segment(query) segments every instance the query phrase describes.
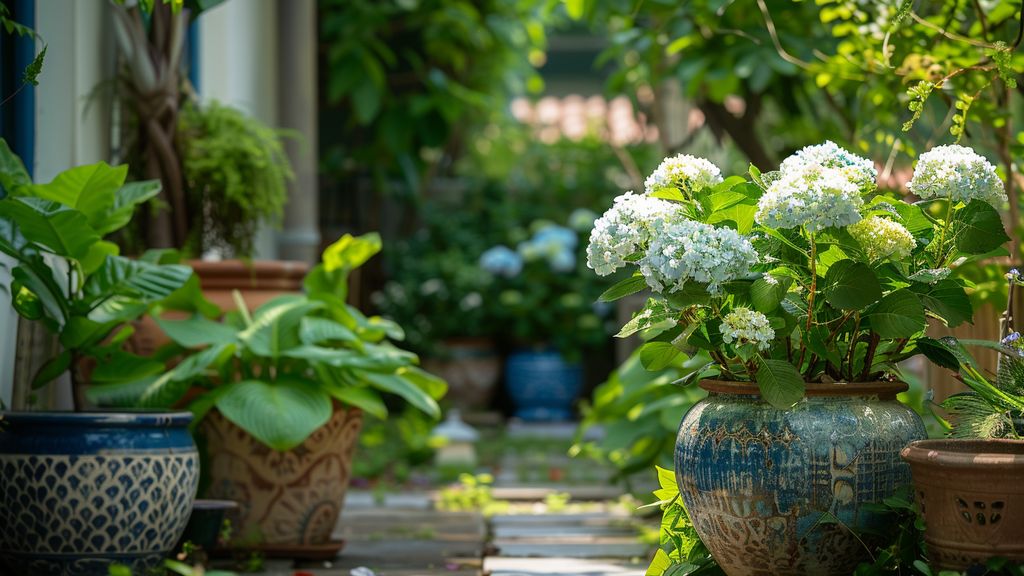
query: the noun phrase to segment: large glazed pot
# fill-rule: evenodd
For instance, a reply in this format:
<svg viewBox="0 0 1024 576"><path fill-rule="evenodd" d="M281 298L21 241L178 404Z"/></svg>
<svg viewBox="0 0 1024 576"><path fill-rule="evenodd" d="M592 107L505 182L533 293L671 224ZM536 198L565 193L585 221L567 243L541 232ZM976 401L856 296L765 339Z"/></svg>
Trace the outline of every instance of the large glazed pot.
<svg viewBox="0 0 1024 576"><path fill-rule="evenodd" d="M849 576L857 564L871 556L855 532L882 527L885 518L866 505L893 495L911 481L909 468L900 458L900 450L910 442L926 436L920 417L897 401L896 394L907 388L903 383L808 384L806 397L788 410L780 410L762 400L754 383L705 381L700 384L710 395L692 407L682 419L676 446L676 472L679 488L697 532L728 576L767 575Z"/></svg>
<svg viewBox="0 0 1024 576"><path fill-rule="evenodd" d="M516 408L515 416L528 421L557 421L570 419L572 415L572 406L582 387L582 367L577 363L568 363L558 352L551 350L536 351L523 349L513 353L507 358L505 372L507 390Z"/></svg>
<svg viewBox="0 0 1024 576"><path fill-rule="evenodd" d="M462 411L484 410L489 406L496 390L501 374L501 359L493 342L484 338L461 338L444 340L443 347L447 353L442 357L423 359L424 369L443 378L449 384L445 398Z"/></svg>
<svg viewBox="0 0 1024 576"><path fill-rule="evenodd" d="M287 451L276 451L265 445L214 410L205 417L200 429L209 460L207 497L237 501L240 505L232 545L249 549L258 549L268 554L315 558L336 553L340 546L331 543L331 533L338 519L350 481L352 460L362 422L362 411L336 404L332 418L299 446Z"/></svg>
<svg viewBox="0 0 1024 576"><path fill-rule="evenodd" d="M962 571L974 564L982 564L991 557L1000 557L1024 564L1024 443L1020 440L956 440L946 439L916 441L903 450L903 458L909 462L912 470L915 495L926 526L925 539L930 559L938 568Z"/></svg>
<svg viewBox="0 0 1024 576"><path fill-rule="evenodd" d="M111 563L125 564L141 575L171 554L189 519L199 479L199 456L187 427L193 416L189 413L4 413L0 413L0 564L7 568L0 573L39 576L105 576Z"/></svg>

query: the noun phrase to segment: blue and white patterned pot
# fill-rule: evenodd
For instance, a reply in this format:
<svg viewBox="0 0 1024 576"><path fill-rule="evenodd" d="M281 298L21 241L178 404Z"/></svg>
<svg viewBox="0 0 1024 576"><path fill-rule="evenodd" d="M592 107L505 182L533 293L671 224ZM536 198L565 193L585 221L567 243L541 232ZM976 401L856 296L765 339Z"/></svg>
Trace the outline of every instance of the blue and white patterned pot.
<svg viewBox="0 0 1024 576"><path fill-rule="evenodd" d="M910 442L927 436L919 416L896 400L896 394L907 387L901 383L808 384L807 397L788 410L780 410L761 400L755 384L737 382L704 381L700 384L710 395L690 409L681 422L676 447L676 473L680 491L696 530L728 576L779 575L848 576L861 561L870 559L870 552L855 532L882 527L885 517L867 506L891 496L911 482L909 466L900 459L900 450Z"/></svg>
<svg viewBox="0 0 1024 576"><path fill-rule="evenodd" d="M582 385L582 367L577 363L569 363L557 352L549 350L539 351L521 350L513 353L507 359L505 370L507 390L516 408L515 416L527 421L550 421L567 420L571 418L572 405L579 393Z"/></svg>
<svg viewBox="0 0 1024 576"><path fill-rule="evenodd" d="M199 456L187 427L193 416L189 413L32 413L0 412L0 567L6 567L6 574L41 576L106 576L110 564L116 562L130 567L140 575L171 553L189 518L199 479Z"/></svg>

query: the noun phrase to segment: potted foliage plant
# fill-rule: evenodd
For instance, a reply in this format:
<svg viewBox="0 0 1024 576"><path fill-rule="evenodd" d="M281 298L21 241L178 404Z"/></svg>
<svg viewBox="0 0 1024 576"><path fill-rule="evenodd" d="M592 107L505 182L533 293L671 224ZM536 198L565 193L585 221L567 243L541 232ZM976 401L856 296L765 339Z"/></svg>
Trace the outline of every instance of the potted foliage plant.
<svg viewBox="0 0 1024 576"><path fill-rule="evenodd" d="M895 400L902 389L897 363L939 345L924 335L928 315L955 326L971 319L973 313L962 282L949 275L954 264L998 252L1007 238L995 207L1007 199L993 166L967 147L941 146L921 155L908 188L922 200L912 204L895 195L876 192L874 164L828 142L802 149L784 161L779 171L763 174L751 167L751 182L739 177L723 179L717 166L686 154L666 159L647 180L644 194L625 193L595 224L588 249L589 264L601 275L632 265L639 270L604 294L609 300L650 288L654 294L620 333L622 337L642 330L654 338L643 347L668 360L690 348L706 351L713 359L692 378L710 393L684 416L679 429L675 462L679 490L695 528L725 572L733 576L765 570L798 574L849 574L868 552L856 535L885 521L866 504L882 500L910 481L910 471L898 453L909 442L926 436L920 417Z"/></svg>
<svg viewBox="0 0 1024 576"><path fill-rule="evenodd" d="M939 569L965 570L996 557L1024 564L1024 518L1015 511L1024 505L1024 492L1020 481L1024 474L1024 377L1024 341L1015 330L998 342L958 341L951 337L940 339L941 347L930 350L930 357L938 364L956 371L970 391L948 397L942 404L952 417L951 438L917 441L904 448L902 456L911 466L918 508L925 522L925 540L929 557ZM997 350L1000 354L995 378L987 378L977 363L964 347L965 343L979 344ZM1023 278L1013 269L1008 275L1011 295ZM1004 319L1012 319L1013 300L1011 296Z"/></svg>
<svg viewBox="0 0 1024 576"><path fill-rule="evenodd" d="M530 225L532 233L516 244L515 249L502 245L492 246L479 257L479 267L495 279L498 298L498 318L507 339L514 348L506 360L505 373L506 389L516 408L515 416L527 420L566 420L571 417L573 404L582 387L583 371L580 361L586 351L591 351L608 342L609 333L604 326L612 308L603 303L594 303L602 288L585 269L581 237L593 224L594 214L579 209L571 218L578 226L568 227L545 220L537 220Z"/></svg>
<svg viewBox="0 0 1024 576"><path fill-rule="evenodd" d="M158 323L174 344L162 354L177 365L162 374L90 390L97 401L160 407L186 403L196 417L198 433L210 465L203 471L206 496L239 501L240 507L233 544L273 554L312 557L333 557L342 544L330 540L349 482L353 454L364 411L382 419L388 414L379 392L393 393L436 419L441 414L436 401L447 390L444 382L417 367L417 356L390 344L404 335L399 326L382 318L368 317L346 303L348 274L380 250L381 242L376 233L355 238L347 234L325 250L322 261L305 277L305 294L279 295L251 312L239 295L238 308L218 323L198 312L185 319L158 318Z"/></svg>
<svg viewBox="0 0 1024 576"><path fill-rule="evenodd" d="M192 418L188 412L86 412L85 391L88 385L112 384L164 369L161 363L126 352L121 346L134 329L129 324L153 304L183 288L193 272L186 266L161 264L159 252L131 260L118 254L118 246L102 238L128 224L135 207L160 192L158 181L124 184L127 168L101 163L69 169L47 184L33 184L22 163L0 139L0 251L13 259L11 291L14 308L24 320L37 322L59 338L61 349L44 363L32 382L38 388L69 372L77 412L0 412L0 565L13 574L105 574L112 561L128 565L140 571L163 562L186 526L199 479L199 456L187 426Z"/></svg>

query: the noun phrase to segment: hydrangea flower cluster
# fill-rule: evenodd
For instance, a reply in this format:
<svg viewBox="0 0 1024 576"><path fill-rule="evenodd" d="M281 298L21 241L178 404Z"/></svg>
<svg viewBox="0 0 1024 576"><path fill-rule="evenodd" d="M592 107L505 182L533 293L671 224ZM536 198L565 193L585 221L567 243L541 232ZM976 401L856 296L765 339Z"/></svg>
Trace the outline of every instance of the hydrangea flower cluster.
<svg viewBox="0 0 1024 576"><path fill-rule="evenodd" d="M899 260L907 258L915 247L915 240L913 236L903 225L890 219L878 216L871 216L849 226L847 229L854 239L860 243L870 261L888 259Z"/></svg>
<svg viewBox="0 0 1024 576"><path fill-rule="evenodd" d="M628 192L614 199L614 205L597 220L591 233L587 251L588 266L601 276L610 274L626 264L626 259L647 245L650 239L650 227L655 221L672 217L679 210L676 205L668 201Z"/></svg>
<svg viewBox="0 0 1024 576"><path fill-rule="evenodd" d="M996 168L986 159L970 148L957 145L941 145L921 154L908 188L911 192L924 199L938 197L966 203L978 198L998 208L1008 200L1003 184L996 172Z"/></svg>
<svg viewBox="0 0 1024 576"><path fill-rule="evenodd" d="M546 259L550 268L554 271L560 273L565 273L574 269L576 264L575 250L578 243L577 233L570 228L549 224L539 229L529 240L520 243L517 247L518 253L527 261Z"/></svg>
<svg viewBox="0 0 1024 576"><path fill-rule="evenodd" d="M521 271L523 267L523 258L515 251L505 246L499 245L489 249L482 254L479 260L480 267L486 271L497 276L501 276L509 278L517 276Z"/></svg>
<svg viewBox="0 0 1024 576"><path fill-rule="evenodd" d="M775 331L771 328L768 318L762 313L740 306L724 316L722 320L721 331L724 343L754 344L758 350L767 350L770 346L771 341L775 338Z"/></svg>
<svg viewBox="0 0 1024 576"><path fill-rule="evenodd" d="M812 233L826 228L847 226L861 220L860 210L863 206L860 186L841 169L815 164L793 165L790 170L782 170L779 177L771 183L759 201L755 221L765 226L775 228L790 228L802 226Z"/></svg>
<svg viewBox="0 0 1024 576"><path fill-rule="evenodd" d="M662 188L673 187L685 193L691 193L707 187L713 186L723 181L719 168L706 159L684 154L680 154L673 157L666 158L645 181L645 192L650 194Z"/></svg>
<svg viewBox="0 0 1024 576"><path fill-rule="evenodd" d="M817 166L837 169L848 179L855 184L863 191L870 191L876 187L877 171L873 163L869 160L852 153L831 141L827 141L821 144L809 146L803 148L784 160L780 167L780 171L784 173L800 169L809 166Z"/></svg>
<svg viewBox="0 0 1024 576"><path fill-rule="evenodd" d="M708 284L708 293L720 294L722 284L748 274L750 270L758 261L758 256L751 242L732 229L720 228L707 224L685 219L674 221L656 221L648 250L639 263L640 270L649 286L657 292L671 292L680 288L689 280Z"/></svg>

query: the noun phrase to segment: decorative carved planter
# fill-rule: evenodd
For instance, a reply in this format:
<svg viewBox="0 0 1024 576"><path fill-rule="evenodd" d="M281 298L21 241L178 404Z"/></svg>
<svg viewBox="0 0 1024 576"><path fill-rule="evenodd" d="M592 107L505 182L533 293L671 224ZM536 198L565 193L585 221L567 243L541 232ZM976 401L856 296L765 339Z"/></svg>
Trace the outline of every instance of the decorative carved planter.
<svg viewBox="0 0 1024 576"><path fill-rule="evenodd" d="M898 455L908 442L926 437L921 418L896 400L896 394L907 387L900 383L807 384L807 397L788 410L780 410L762 400L754 383L705 381L700 384L710 395L692 407L682 420L676 444L676 472L679 488L697 532L728 576L780 575L849 576L860 561L868 559L868 550L852 531L880 527L886 518L864 506L894 495L903 486L910 485L910 470Z"/></svg>
<svg viewBox="0 0 1024 576"><path fill-rule="evenodd" d="M282 452L271 449L213 410L199 426L209 460L207 497L237 501L240 506L232 546L261 550L270 555L282 554L303 557L333 556L341 547L341 543L332 543L331 534L337 522L350 480L352 459L362 423L362 411L335 404L335 410L330 420L296 448Z"/></svg>
<svg viewBox="0 0 1024 576"><path fill-rule="evenodd" d="M930 559L938 568L962 571L974 564L982 564L991 557L1003 557L1015 562L1024 562L1024 440L958 440L946 439L916 441L902 451L902 456L911 466L916 498L926 526L925 539Z"/></svg>
<svg viewBox="0 0 1024 576"><path fill-rule="evenodd" d="M447 339L443 344L448 353L446 358L423 358L424 369L443 378L450 385L445 398L458 408L465 411L482 410L488 407L496 391L502 368L501 358L497 351L493 342L484 338Z"/></svg>
<svg viewBox="0 0 1024 576"><path fill-rule="evenodd" d="M187 426L193 416L189 413L114 413L0 412L0 574L25 575L105 576L111 563L127 564L138 575L161 564L164 558L171 554L188 521L199 480L199 456Z"/></svg>

